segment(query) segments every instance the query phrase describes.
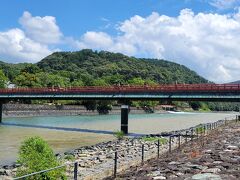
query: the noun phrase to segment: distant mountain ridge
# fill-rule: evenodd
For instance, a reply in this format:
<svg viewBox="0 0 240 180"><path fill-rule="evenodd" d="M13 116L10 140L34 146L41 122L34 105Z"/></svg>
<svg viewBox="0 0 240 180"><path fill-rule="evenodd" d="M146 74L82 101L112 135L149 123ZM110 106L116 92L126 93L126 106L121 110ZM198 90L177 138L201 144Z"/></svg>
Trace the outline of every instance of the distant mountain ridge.
<svg viewBox="0 0 240 180"><path fill-rule="evenodd" d="M183 83L189 84L198 83L207 83L208 81L196 73L185 66L172 62L164 60L131 57L118 53L113 53L105 51L101 51L99 52L88 49L74 52L56 52L46 57L39 62L34 64L28 63L13 64L0 62L0 68L9 79L12 82L19 86L28 87L36 87L59 86L67 87L70 86L87 86L98 85L127 84L141 84L145 83L149 84L156 83L162 84Z"/></svg>
<svg viewBox="0 0 240 180"><path fill-rule="evenodd" d="M230 84L240 84L240 80L232 82L228 83Z"/></svg>
<svg viewBox="0 0 240 180"><path fill-rule="evenodd" d="M174 82L183 83L205 83L209 81L200 76L195 72L184 66L176 63L164 60L152 59L129 57L119 53L113 53L105 51L95 52L88 49L79 51L75 52L56 52L37 63L38 67L43 70L47 72L65 71L69 71L78 73L87 74L95 78L102 78L110 76L121 76L125 82L133 78L139 77L143 79L148 79L158 83L176 83Z"/></svg>

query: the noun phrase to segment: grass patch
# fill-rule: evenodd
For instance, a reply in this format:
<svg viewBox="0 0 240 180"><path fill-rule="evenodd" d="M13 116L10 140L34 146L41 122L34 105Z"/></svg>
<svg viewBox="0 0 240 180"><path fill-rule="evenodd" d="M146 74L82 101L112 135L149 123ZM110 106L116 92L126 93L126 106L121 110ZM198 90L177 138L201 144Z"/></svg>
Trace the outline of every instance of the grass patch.
<svg viewBox="0 0 240 180"><path fill-rule="evenodd" d="M69 154L65 156L64 159L69 160L67 161L71 161L75 160L75 159L74 155Z"/></svg>
<svg viewBox="0 0 240 180"><path fill-rule="evenodd" d="M196 132L198 132L200 134L204 133L204 127L203 126L200 126L196 127Z"/></svg>
<svg viewBox="0 0 240 180"><path fill-rule="evenodd" d="M160 145L162 145L168 143L168 139L159 137L143 137L142 140L147 141L153 142L154 141L158 141L159 139Z"/></svg>
<svg viewBox="0 0 240 180"><path fill-rule="evenodd" d="M119 140L123 139L125 135L123 131L116 131L115 133L114 131L114 136Z"/></svg>

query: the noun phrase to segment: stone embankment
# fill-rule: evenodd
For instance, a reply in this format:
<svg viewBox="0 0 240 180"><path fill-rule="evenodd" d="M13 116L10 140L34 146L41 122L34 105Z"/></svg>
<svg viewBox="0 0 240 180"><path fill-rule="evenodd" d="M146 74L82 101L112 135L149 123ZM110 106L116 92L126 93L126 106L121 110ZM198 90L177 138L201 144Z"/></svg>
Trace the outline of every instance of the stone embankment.
<svg viewBox="0 0 240 180"><path fill-rule="evenodd" d="M116 150L118 153L118 171L123 171L130 167L141 163L142 159L142 146L144 143L144 160L150 159L156 157L157 153L157 149L156 142L149 142L141 138L137 138L133 139L129 138L126 138L122 140L112 141L93 146L80 148L75 150L72 152L65 153L65 157L67 154L73 155L77 160L79 164L78 172L80 179L102 179L109 176L113 174L114 161L114 157ZM160 146L160 153L164 153L168 151L168 145L167 141ZM172 138L171 143L172 141L172 148L175 148L177 145L177 138ZM72 170L69 170L69 176L71 176Z"/></svg>
<svg viewBox="0 0 240 180"><path fill-rule="evenodd" d="M4 104L3 107L3 117L19 117L40 116L62 116L89 115L98 115L98 113L95 109L95 111L87 111L85 107L81 105L53 105L41 104L43 105L37 104ZM134 107L131 107L131 109L130 113L135 114L141 114L146 113L143 109ZM110 110L109 114L120 114L121 110L120 106L113 106L111 112ZM166 113L165 111L161 111L161 113Z"/></svg>
<svg viewBox="0 0 240 180"><path fill-rule="evenodd" d="M136 166L129 169L122 174L118 175L117 179L156 179L165 179L188 180L235 180L240 179L240 122L237 123L233 122L227 125L222 126L210 132L210 134L202 137L198 139L183 145L181 149L173 151L171 154L166 154L159 159L152 159L147 162L142 166Z"/></svg>

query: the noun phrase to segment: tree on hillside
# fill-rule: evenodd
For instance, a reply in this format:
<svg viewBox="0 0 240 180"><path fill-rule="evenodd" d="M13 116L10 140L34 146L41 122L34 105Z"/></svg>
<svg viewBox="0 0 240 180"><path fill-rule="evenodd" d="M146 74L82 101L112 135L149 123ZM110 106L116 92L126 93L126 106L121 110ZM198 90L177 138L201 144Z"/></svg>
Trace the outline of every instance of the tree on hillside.
<svg viewBox="0 0 240 180"><path fill-rule="evenodd" d="M110 85L106 83L104 79L102 79L98 78L94 80L93 83L94 86L108 86Z"/></svg>
<svg viewBox="0 0 240 180"><path fill-rule="evenodd" d="M145 83L145 81L140 77L136 77L138 78L133 78L128 81L129 84L132 85L144 85Z"/></svg>
<svg viewBox="0 0 240 180"><path fill-rule="evenodd" d="M2 70L0 70L0 88L6 88L8 80L8 79L4 74Z"/></svg>
<svg viewBox="0 0 240 180"><path fill-rule="evenodd" d="M28 64L20 71L23 72L33 74L39 73L41 70L36 64Z"/></svg>
<svg viewBox="0 0 240 180"><path fill-rule="evenodd" d="M13 81L15 84L21 87L40 87L41 85L39 84L39 80L38 76L37 78L35 74L31 74L27 72L22 72L20 75L16 76L14 80Z"/></svg>
<svg viewBox="0 0 240 180"><path fill-rule="evenodd" d="M71 82L71 86L74 87L79 87L84 86L84 84L82 80L75 80Z"/></svg>
<svg viewBox="0 0 240 180"><path fill-rule="evenodd" d="M124 76L119 74L115 74L107 76L100 77L105 80L106 83L113 85L125 84Z"/></svg>
<svg viewBox="0 0 240 180"><path fill-rule="evenodd" d="M51 87L68 87L70 84L70 82L68 78L65 78L61 76L53 74L49 74L48 76L49 82L50 83L46 86Z"/></svg>

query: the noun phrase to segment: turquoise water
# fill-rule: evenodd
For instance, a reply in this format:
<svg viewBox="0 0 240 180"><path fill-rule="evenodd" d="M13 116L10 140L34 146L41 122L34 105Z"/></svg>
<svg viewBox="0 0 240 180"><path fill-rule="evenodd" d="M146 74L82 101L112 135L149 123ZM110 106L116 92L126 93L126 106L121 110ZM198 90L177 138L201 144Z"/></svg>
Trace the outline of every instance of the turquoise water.
<svg viewBox="0 0 240 180"><path fill-rule="evenodd" d="M18 148L23 140L28 137L35 136L41 136L51 145L56 152L62 152L82 146L95 144L104 141L114 139L112 132L119 130L120 126L120 115L98 115L94 116L67 116L45 117L10 118L3 118L3 125L0 125L0 164L4 164L16 161ZM138 134L159 133L165 131L177 130L190 127L201 123L212 122L226 117L233 116L233 114L221 113L188 113L184 114L129 114L129 132Z"/></svg>

